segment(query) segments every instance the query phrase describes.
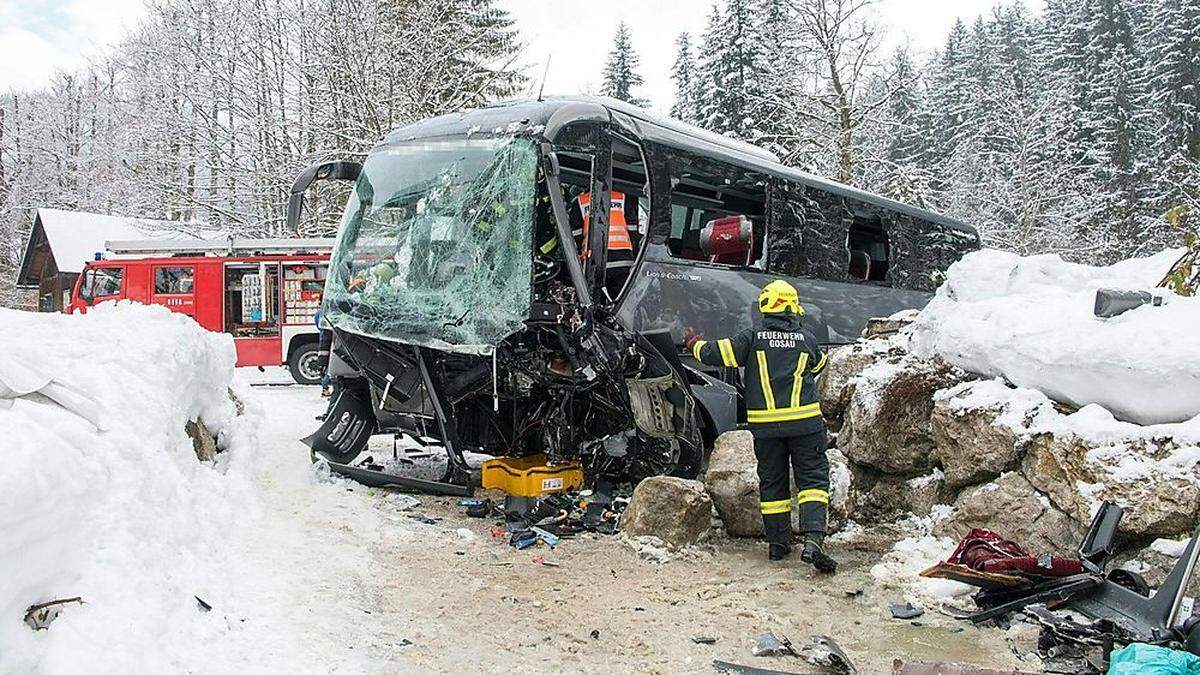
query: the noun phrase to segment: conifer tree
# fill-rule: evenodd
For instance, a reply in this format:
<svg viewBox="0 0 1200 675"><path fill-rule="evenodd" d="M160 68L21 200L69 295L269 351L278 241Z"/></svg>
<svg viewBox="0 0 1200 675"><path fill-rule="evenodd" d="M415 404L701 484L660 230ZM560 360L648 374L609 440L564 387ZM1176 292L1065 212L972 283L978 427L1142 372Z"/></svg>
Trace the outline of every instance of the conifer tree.
<svg viewBox="0 0 1200 675"><path fill-rule="evenodd" d="M636 96L634 90L645 82L638 71L640 64L640 59L632 45L630 33L627 24L623 21L618 24L613 40L613 47L609 54L603 70L601 91L602 95L641 106L647 105L646 101Z"/></svg>
<svg viewBox="0 0 1200 675"><path fill-rule="evenodd" d="M715 5L704 34L700 66L707 91L702 98L700 121L703 126L716 132L751 141L756 140L762 136L758 117L764 98L762 82L762 65L761 48L756 36L750 0L727 0L724 10Z"/></svg>
<svg viewBox="0 0 1200 675"><path fill-rule="evenodd" d="M674 84L674 101L671 108L671 115L677 119L690 123L697 123L699 118L699 95L698 88L699 84L695 58L692 48L689 34L683 31L676 39L676 53L671 74L671 78Z"/></svg>

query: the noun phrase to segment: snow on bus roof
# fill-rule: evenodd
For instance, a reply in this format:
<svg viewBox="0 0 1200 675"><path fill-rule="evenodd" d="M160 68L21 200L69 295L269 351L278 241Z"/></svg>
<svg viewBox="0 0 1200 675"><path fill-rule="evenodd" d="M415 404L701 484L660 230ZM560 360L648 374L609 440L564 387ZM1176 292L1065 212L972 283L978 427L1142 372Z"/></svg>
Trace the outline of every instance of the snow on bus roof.
<svg viewBox="0 0 1200 675"><path fill-rule="evenodd" d="M19 277L22 282L37 283L36 276L27 268L32 262L36 235L40 226L59 272L80 273L87 261L93 259L95 253L105 251L105 242L110 240L161 239L193 240L201 236L215 236L221 233L207 230L204 224L193 221L168 221L46 208L39 208L36 212L23 259Z"/></svg>

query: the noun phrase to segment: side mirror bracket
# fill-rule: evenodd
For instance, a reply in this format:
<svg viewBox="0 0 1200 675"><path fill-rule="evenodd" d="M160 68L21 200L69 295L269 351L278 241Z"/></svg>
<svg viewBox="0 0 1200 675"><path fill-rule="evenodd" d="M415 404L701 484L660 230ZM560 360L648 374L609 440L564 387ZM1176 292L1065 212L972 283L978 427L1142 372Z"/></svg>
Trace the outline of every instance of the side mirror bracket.
<svg viewBox="0 0 1200 675"><path fill-rule="evenodd" d="M300 217L302 212L305 192L316 180L333 180L356 181L361 172L363 165L359 162L338 160L315 164L302 171L296 178L290 191L286 217L288 231L294 234L298 234Z"/></svg>

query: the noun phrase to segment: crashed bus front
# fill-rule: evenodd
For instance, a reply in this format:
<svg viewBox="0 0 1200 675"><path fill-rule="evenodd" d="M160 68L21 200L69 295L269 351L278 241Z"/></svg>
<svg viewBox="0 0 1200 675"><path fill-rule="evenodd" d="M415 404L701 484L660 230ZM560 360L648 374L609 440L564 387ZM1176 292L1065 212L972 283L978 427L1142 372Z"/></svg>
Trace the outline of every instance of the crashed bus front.
<svg viewBox="0 0 1200 675"><path fill-rule="evenodd" d="M372 434L394 434L444 446L450 461L446 481L469 482L464 452L536 457L548 465L578 463L590 477L635 481L652 474L697 475L716 435L741 423L737 370L705 367L676 347L684 326L723 335L752 324L756 291L773 278L786 278L801 291L808 329L827 345L853 340L868 319L926 303L941 271L980 241L973 229L934 214L790 170L759 149L607 100L563 99L512 103L438 117L392 131L362 164L333 162L312 167L296 179L288 219L297 224L304 191L316 178L354 180L331 261L322 313L336 334L330 370L341 387L324 424L307 443L345 474ZM359 470L354 477L382 483L396 478Z"/></svg>

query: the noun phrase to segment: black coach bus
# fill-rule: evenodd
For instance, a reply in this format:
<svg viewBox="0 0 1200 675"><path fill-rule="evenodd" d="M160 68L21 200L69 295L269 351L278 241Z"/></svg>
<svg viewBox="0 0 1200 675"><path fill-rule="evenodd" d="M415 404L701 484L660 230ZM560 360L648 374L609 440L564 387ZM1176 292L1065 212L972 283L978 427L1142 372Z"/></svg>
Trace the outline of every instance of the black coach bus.
<svg viewBox="0 0 1200 675"><path fill-rule="evenodd" d="M287 215L297 228L305 191L315 180L333 178L355 183L337 234L324 296L323 315L336 335L330 371L342 385L323 426L306 442L334 468L367 480L401 480L350 465L372 434L398 434L444 445L450 458L446 482L466 482L465 450L508 456L542 455L548 465L579 461L589 474L634 480L652 474L696 475L716 435L740 424L736 373L703 368L676 346L685 326L713 335L732 333L755 322L757 291L771 279L784 278L797 288L806 311L805 326L827 344L849 343L871 318L925 305L949 265L981 244L976 229L952 219L788 168L766 151L609 99L560 98L506 103L427 119L390 132L361 163L329 162L306 169L295 182ZM618 252L606 236L614 223L628 232Z"/></svg>

